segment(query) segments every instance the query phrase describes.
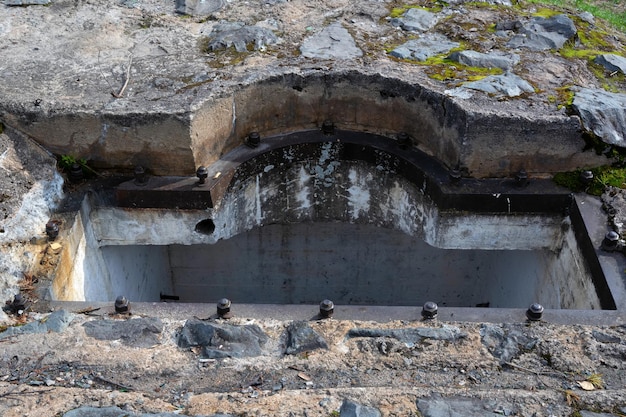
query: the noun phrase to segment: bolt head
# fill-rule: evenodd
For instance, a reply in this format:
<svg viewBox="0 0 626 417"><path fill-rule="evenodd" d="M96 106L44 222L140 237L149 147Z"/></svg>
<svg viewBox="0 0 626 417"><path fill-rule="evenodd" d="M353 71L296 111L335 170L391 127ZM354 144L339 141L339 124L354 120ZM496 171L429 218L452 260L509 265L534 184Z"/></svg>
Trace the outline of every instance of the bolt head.
<svg viewBox="0 0 626 417"><path fill-rule="evenodd" d="M456 169L451 170L449 174L449 177L452 183L457 183L462 179L462 175L459 169L455 168Z"/></svg>
<svg viewBox="0 0 626 417"><path fill-rule="evenodd" d="M332 121L327 119L322 124L322 132L326 135L332 135L334 132L334 124Z"/></svg>
<svg viewBox="0 0 626 417"><path fill-rule="evenodd" d="M146 173L145 169L141 166L137 166L134 168L135 184L140 185L145 185L147 182Z"/></svg>
<svg viewBox="0 0 626 417"><path fill-rule="evenodd" d="M197 168L196 175L198 178L200 183L203 184L208 176L208 170L205 166L201 166Z"/></svg>
<svg viewBox="0 0 626 417"><path fill-rule="evenodd" d="M603 250L608 251L615 251L618 247L619 243L619 239L620 237L618 233L614 231L609 231L605 236L602 242L601 247Z"/></svg>
<svg viewBox="0 0 626 417"><path fill-rule="evenodd" d="M412 145L412 142L410 136L405 132L399 132L397 135L397 141L399 146L404 149Z"/></svg>
<svg viewBox="0 0 626 417"><path fill-rule="evenodd" d="M537 321L541 320L543 312L544 312L544 308L541 304L537 303L532 303L529 307L526 313L528 320L533 321Z"/></svg>
<svg viewBox="0 0 626 417"><path fill-rule="evenodd" d="M580 173L580 178L582 182L586 185L590 184L594 177L594 176L592 172L593 171L585 170Z"/></svg>
<svg viewBox="0 0 626 417"><path fill-rule="evenodd" d="M422 313L421 313L423 318L426 319L432 319L436 317L438 312L438 306L435 302L431 301L427 301L423 306Z"/></svg>
<svg viewBox="0 0 626 417"><path fill-rule="evenodd" d="M55 240L58 236L59 232L59 227L57 222L53 221L49 221L46 225L45 230L46 234L51 241Z"/></svg>
<svg viewBox="0 0 626 417"><path fill-rule="evenodd" d="M71 167L70 168L68 175L69 180L73 183L77 183L83 180L84 176L83 170L81 166L77 163L73 163Z"/></svg>
<svg viewBox="0 0 626 417"><path fill-rule="evenodd" d="M221 298L217 303L217 313L219 317L223 317L227 315L230 312L231 308L231 302L230 300L226 298Z"/></svg>
<svg viewBox="0 0 626 417"><path fill-rule="evenodd" d="M528 176L527 172L523 169L521 169L516 175L516 181L517 185L522 186L527 185L528 181Z"/></svg>
<svg viewBox="0 0 626 417"><path fill-rule="evenodd" d="M330 300L326 299L321 302L319 307L320 309L320 316L323 318L328 318L332 316L334 312L334 303Z"/></svg>
<svg viewBox="0 0 626 417"><path fill-rule="evenodd" d="M129 312L130 308L130 304L128 300L125 296L118 296L115 301L115 305L114 303L116 313L125 313Z"/></svg>
<svg viewBox="0 0 626 417"><path fill-rule="evenodd" d="M251 132L247 137L245 143L246 141L246 145L252 148L255 148L259 146L261 139L260 134L257 132Z"/></svg>

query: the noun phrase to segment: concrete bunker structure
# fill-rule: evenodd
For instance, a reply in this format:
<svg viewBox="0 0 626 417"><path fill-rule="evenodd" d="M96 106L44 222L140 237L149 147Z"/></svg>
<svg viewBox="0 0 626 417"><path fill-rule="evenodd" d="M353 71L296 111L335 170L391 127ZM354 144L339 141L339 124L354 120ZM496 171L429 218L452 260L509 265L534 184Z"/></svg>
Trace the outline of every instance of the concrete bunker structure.
<svg viewBox="0 0 626 417"><path fill-rule="evenodd" d="M71 230L65 256L72 260L54 282L51 295L57 300L110 301L120 294L138 302L175 298L182 302L213 302L225 296L239 303L313 304L330 297L337 304L388 305L420 305L431 299L443 306L520 308L536 301L551 309L615 309L615 302L584 229L584 224L573 196L546 180L455 178L439 162L397 138L340 130L325 123L324 128L263 138L257 146L241 145L208 167L207 180L201 181L193 177L150 177L146 182L128 181L117 186L114 198L92 193L84 201Z"/></svg>

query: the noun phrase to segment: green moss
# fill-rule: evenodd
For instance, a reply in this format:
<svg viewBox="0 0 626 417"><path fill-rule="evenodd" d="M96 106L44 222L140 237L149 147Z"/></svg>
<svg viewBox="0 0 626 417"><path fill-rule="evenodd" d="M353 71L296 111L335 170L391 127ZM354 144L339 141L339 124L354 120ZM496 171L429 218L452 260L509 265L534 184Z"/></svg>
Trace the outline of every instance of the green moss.
<svg viewBox="0 0 626 417"><path fill-rule="evenodd" d="M607 186L612 186L620 188L626 188L626 168L613 167L609 165L596 168L590 170L594 175L592 182L588 186L583 183L581 179L581 174L582 170L578 170L570 172L558 173L553 176L553 181L557 184L567 188L575 192L586 192L592 195L599 196L603 193Z"/></svg>
<svg viewBox="0 0 626 417"><path fill-rule="evenodd" d="M536 11L536 12L532 14L532 16L537 17L549 18L557 15L562 14L562 13L563 12L552 9L546 8L541 8Z"/></svg>
<svg viewBox="0 0 626 417"><path fill-rule="evenodd" d="M557 102L559 108L566 107L564 108L570 109L572 105L576 93L572 90L572 86L564 86L555 89L556 94L558 99Z"/></svg>

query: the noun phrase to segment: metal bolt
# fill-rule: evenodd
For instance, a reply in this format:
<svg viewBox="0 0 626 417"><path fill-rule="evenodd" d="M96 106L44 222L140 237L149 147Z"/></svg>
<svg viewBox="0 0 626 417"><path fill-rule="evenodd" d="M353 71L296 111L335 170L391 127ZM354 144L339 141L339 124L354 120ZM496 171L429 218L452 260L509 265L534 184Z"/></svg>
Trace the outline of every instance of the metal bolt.
<svg viewBox="0 0 626 417"><path fill-rule="evenodd" d="M532 303L534 304L531 304L526 313L528 320L533 321L537 321L541 320L543 312L544 312L544 308L542 305L537 303Z"/></svg>
<svg viewBox="0 0 626 417"><path fill-rule="evenodd" d="M126 297L122 296L118 296L115 301L115 312L118 313L129 313L130 311L130 303Z"/></svg>
<svg viewBox="0 0 626 417"><path fill-rule="evenodd" d="M412 146L412 141L409 135L405 132L399 132L397 135L397 141L399 146L403 149L405 149L411 146Z"/></svg>
<svg viewBox="0 0 626 417"><path fill-rule="evenodd" d="M457 168L455 168L449 172L449 176L450 180L453 184L458 184L462 178L462 176L460 170Z"/></svg>
<svg viewBox="0 0 626 417"><path fill-rule="evenodd" d="M601 245L601 249L605 251L612 252L618 249L619 239L620 237L618 233L614 231L609 231L605 236L603 240Z"/></svg>
<svg viewBox="0 0 626 417"><path fill-rule="evenodd" d="M208 170L205 166L201 166L197 168L196 175L198 178L199 179L198 184L205 184L206 180L208 176Z"/></svg>
<svg viewBox="0 0 626 417"><path fill-rule="evenodd" d="M331 300L325 299L320 304L319 309L320 307L320 311L319 313L321 318L330 318L334 313L334 304Z"/></svg>
<svg viewBox="0 0 626 417"><path fill-rule="evenodd" d="M221 298L217 303L217 313L220 318L225 318L225 317L229 312L230 314L231 306L231 302L230 300L226 298Z"/></svg>
<svg viewBox="0 0 626 417"><path fill-rule="evenodd" d="M431 301L427 301L423 306L423 308L421 314L424 320L432 319L436 318L436 317L438 313L438 306L436 303Z"/></svg>
<svg viewBox="0 0 626 417"><path fill-rule="evenodd" d="M53 241L58 237L59 231L59 226L57 222L55 221L50 221L46 224L45 231L49 241Z"/></svg>
<svg viewBox="0 0 626 417"><path fill-rule="evenodd" d="M580 172L580 179L582 183L586 186L590 185L593 180L594 176L592 172L592 171L587 170Z"/></svg>
<svg viewBox="0 0 626 417"><path fill-rule="evenodd" d="M250 148L255 148L259 146L261 138L259 133L257 132L251 132L247 137L245 142L247 146L252 147Z"/></svg>
<svg viewBox="0 0 626 417"><path fill-rule="evenodd" d="M333 135L334 133L334 123L330 120L326 119L322 124L322 130L323 134L328 135Z"/></svg>
<svg viewBox="0 0 626 417"><path fill-rule="evenodd" d="M134 170L135 181L134 179L134 181L136 185L143 186L147 183L147 174L145 170L142 166L136 166Z"/></svg>
<svg viewBox="0 0 626 417"><path fill-rule="evenodd" d="M77 163L73 163L70 169L68 176L69 180L73 183L77 183L83 180L84 176L83 170L81 166Z"/></svg>
<svg viewBox="0 0 626 417"><path fill-rule="evenodd" d="M516 175L515 179L516 181L516 185L521 187L527 185L529 181L528 180L528 176L527 172L523 169L521 169Z"/></svg>

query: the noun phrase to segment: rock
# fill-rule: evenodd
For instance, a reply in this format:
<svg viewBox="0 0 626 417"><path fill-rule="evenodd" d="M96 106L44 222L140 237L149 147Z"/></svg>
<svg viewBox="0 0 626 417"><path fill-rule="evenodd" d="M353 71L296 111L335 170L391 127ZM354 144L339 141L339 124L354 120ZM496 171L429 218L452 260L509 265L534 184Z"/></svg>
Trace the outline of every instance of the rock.
<svg viewBox="0 0 626 417"><path fill-rule="evenodd" d="M574 23L568 16L562 14L547 18L535 17L529 24L524 26L520 29L519 34L515 36L508 42L507 46L511 48L527 48L533 50L540 50L559 49L570 39L577 33Z"/></svg>
<svg viewBox="0 0 626 417"><path fill-rule="evenodd" d="M446 3L449 5L459 5L471 2L474 3L483 3L491 5L495 5L512 6L512 4L510 0L480 0L476 1L470 0L448 0Z"/></svg>
<svg viewBox="0 0 626 417"><path fill-rule="evenodd" d="M178 413L136 414L116 407L106 407L102 408L83 406L65 413L62 417L177 417L181 415ZM232 417L229 415L219 414L215 414L207 417Z"/></svg>
<svg viewBox="0 0 626 417"><path fill-rule="evenodd" d="M291 322L287 328L287 340L285 353L291 355L318 349L328 349L327 342L304 321Z"/></svg>
<svg viewBox="0 0 626 417"><path fill-rule="evenodd" d="M447 53L452 49L459 47L459 43L448 40L448 38L443 35L437 34L428 34L414 40L410 40L391 51L389 55L402 59L410 59L420 61L424 61L429 58L437 55Z"/></svg>
<svg viewBox="0 0 626 417"><path fill-rule="evenodd" d="M595 19L594 15L587 11L586 11L579 13L577 16L582 20L592 25L595 24Z"/></svg>
<svg viewBox="0 0 626 417"><path fill-rule="evenodd" d="M250 325L240 326L207 322L196 319L191 319L186 322L179 335L178 340L178 346L182 348L197 347L202 347L204 357L209 358L241 357L258 356L262 354L262 348L269 339L267 335L256 325Z"/></svg>
<svg viewBox="0 0 626 417"><path fill-rule="evenodd" d="M236 22L234 23L222 23L215 26L209 36L210 40L208 44L208 50L211 51L221 50L234 47L237 52L246 52L249 44L256 50L261 50L267 45L272 45L277 43L278 39L271 30L257 26L247 26L242 23Z"/></svg>
<svg viewBox="0 0 626 417"><path fill-rule="evenodd" d="M58 333L64 331L69 325L73 319L73 315L65 310L60 310L52 313L45 319L29 323L25 325L17 327L9 327L4 332L0 332L0 339L12 336L26 334L56 332Z"/></svg>
<svg viewBox="0 0 626 417"><path fill-rule="evenodd" d="M517 31L523 28L523 24L521 21L517 20L508 20L510 21L505 21L496 23L495 28L496 31L510 31L514 30Z"/></svg>
<svg viewBox="0 0 626 417"><path fill-rule="evenodd" d="M357 403L346 399L343 402L339 412L340 417L380 417L381 413L377 408L361 405Z"/></svg>
<svg viewBox="0 0 626 417"><path fill-rule="evenodd" d="M468 66L486 68L500 68L504 70L510 69L520 61L519 55L515 54L510 54L498 52L487 53L487 54L469 50L467 51L460 51L454 52L448 56L448 59Z"/></svg>
<svg viewBox="0 0 626 417"><path fill-rule="evenodd" d="M626 94L613 93L600 89L576 88L572 108L579 116L585 129L591 132L601 139L606 143L623 147L625 146L626 128Z"/></svg>
<svg viewBox="0 0 626 417"><path fill-rule="evenodd" d="M357 47L353 38L340 22L336 22L323 29L318 33L304 40L300 48L302 55L307 58L334 59L350 59L362 56L363 52Z"/></svg>
<svg viewBox="0 0 626 417"><path fill-rule="evenodd" d="M466 83L463 84L463 88L467 88L486 92L491 94L514 97L518 96L525 92L530 93L535 91L533 87L526 81L517 75L510 73L506 73L501 75L494 75L486 77L480 80Z"/></svg>
<svg viewBox="0 0 626 417"><path fill-rule="evenodd" d="M612 54L602 54L604 55L599 55L594 59L594 63L602 66L608 70L612 72L619 71L623 74L626 74L626 58L618 55Z"/></svg>
<svg viewBox="0 0 626 417"><path fill-rule="evenodd" d="M405 12L402 17L392 19L391 22L392 26L400 27L405 30L410 31L414 31L425 32L435 26L439 19L437 14L428 11L420 8L411 7Z"/></svg>
<svg viewBox="0 0 626 417"><path fill-rule="evenodd" d="M4 4L8 6L19 6L38 5L45 5L49 4L52 0L4 0Z"/></svg>
<svg viewBox="0 0 626 417"><path fill-rule="evenodd" d="M600 342L601 343L621 343L621 338L616 336L610 335L606 333L598 331L599 330L592 330L592 335L596 341Z"/></svg>
<svg viewBox="0 0 626 417"><path fill-rule="evenodd" d="M121 321L117 320L101 320L85 322L83 326L87 335L100 340L120 340L125 344L129 346L144 348L150 347L160 343L159 336L163 330L163 324L161 320L157 318L139 318Z"/></svg>
<svg viewBox="0 0 626 417"><path fill-rule="evenodd" d="M375 337L373 338L386 337L393 338L405 343L411 344L418 343L425 339L455 341L468 336L457 327L443 325L442 327L433 328L429 327L410 328L402 329L366 329L358 328L349 330L347 338L366 337Z"/></svg>
<svg viewBox="0 0 626 417"><path fill-rule="evenodd" d="M519 354L521 349L530 350L536 345L537 340L526 336L520 331L512 326L505 325L504 327L488 324L482 324L480 327L481 342L489 351L493 356L501 360L502 363L508 362Z"/></svg>
<svg viewBox="0 0 626 417"><path fill-rule="evenodd" d="M215 12L221 9L225 4L224 0L176 0L176 11L177 13L195 16L205 16Z"/></svg>
<svg viewBox="0 0 626 417"><path fill-rule="evenodd" d="M480 400L476 399L468 399L460 397L436 397L427 399L417 399L417 407L423 417L492 417L504 415L501 407L492 407ZM505 415L512 415L510 413Z"/></svg>

